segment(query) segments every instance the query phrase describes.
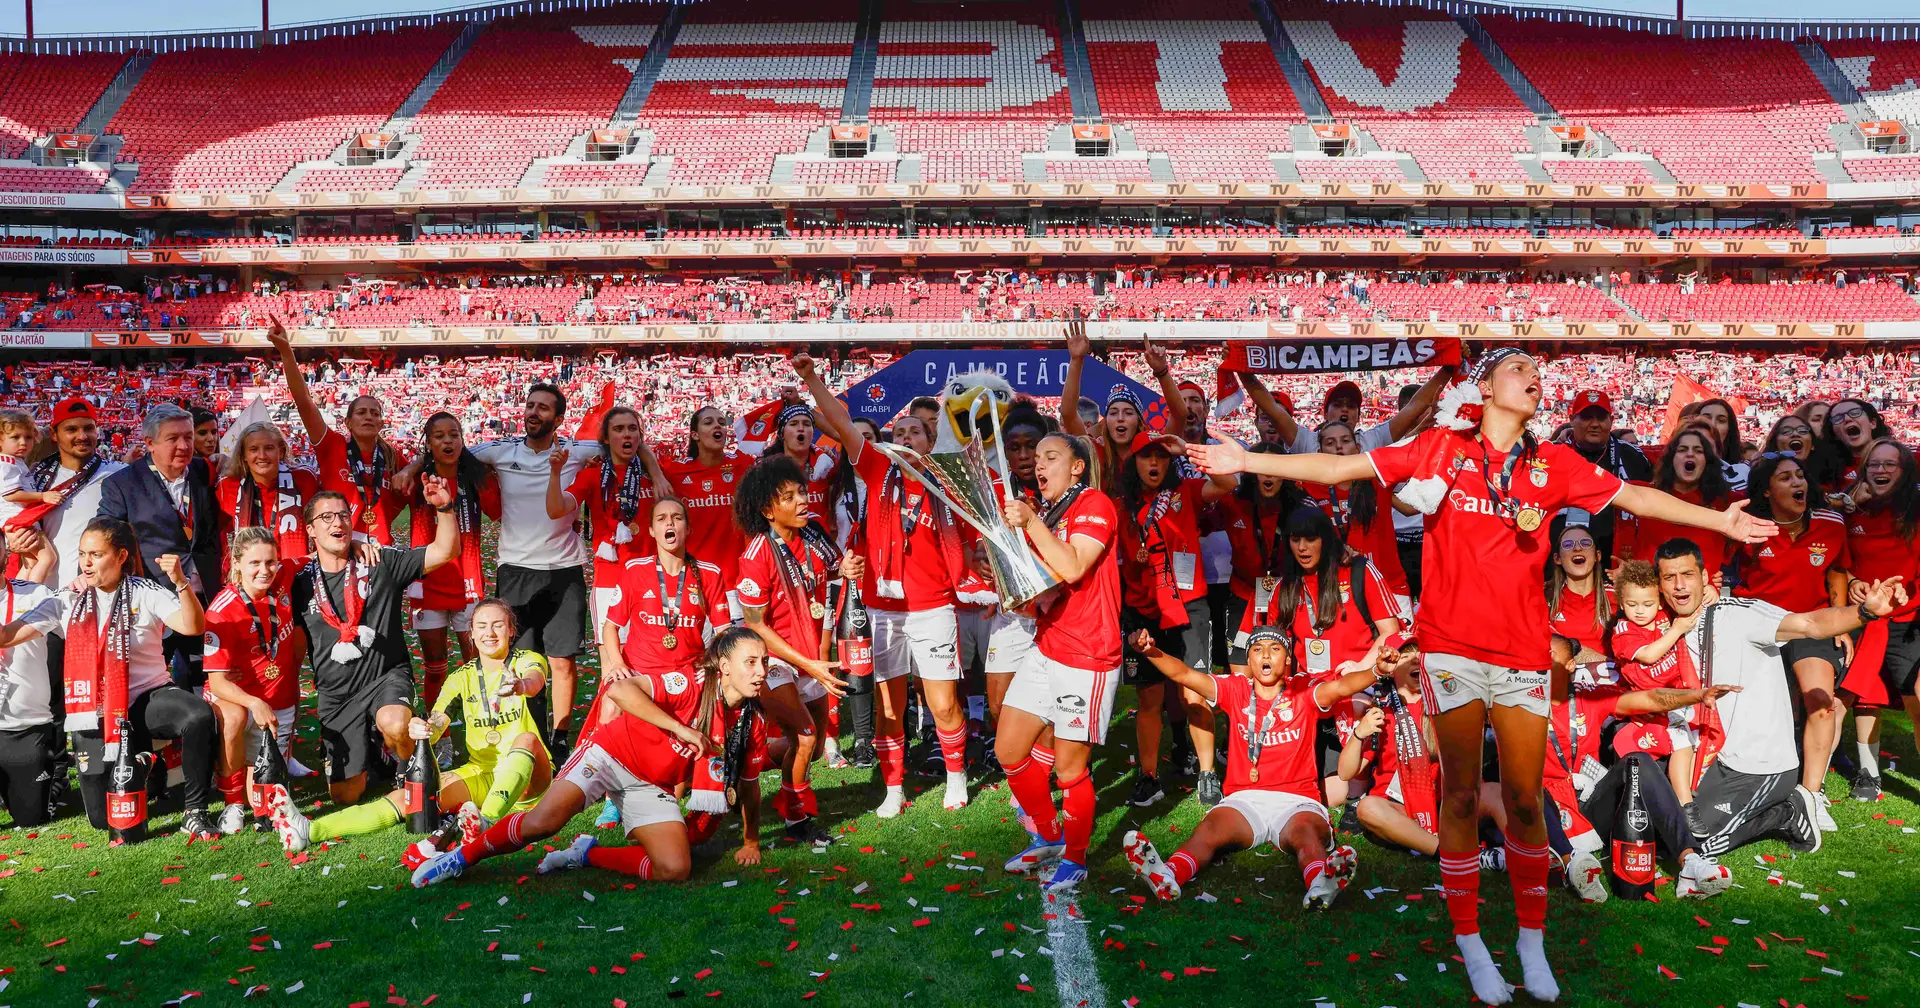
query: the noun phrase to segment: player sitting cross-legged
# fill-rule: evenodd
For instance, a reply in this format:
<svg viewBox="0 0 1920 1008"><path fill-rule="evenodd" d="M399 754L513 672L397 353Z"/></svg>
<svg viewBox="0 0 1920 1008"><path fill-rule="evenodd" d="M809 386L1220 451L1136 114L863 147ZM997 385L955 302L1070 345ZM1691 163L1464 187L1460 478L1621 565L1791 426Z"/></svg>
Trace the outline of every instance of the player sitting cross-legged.
<svg viewBox="0 0 1920 1008"><path fill-rule="evenodd" d="M1359 661L1343 663L1332 678L1316 682L1292 661L1293 640L1282 628L1262 625L1249 635L1247 674L1219 676L1198 672L1156 648L1149 633L1135 633L1129 644L1169 679L1197 693L1228 717L1230 737L1223 801L1209 812L1178 851L1164 863L1149 840L1137 830L1128 832L1122 843L1129 863L1161 899L1176 899L1187 882L1220 851L1271 845L1294 852L1306 886L1304 909L1327 909L1351 877L1358 857L1350 846L1333 847L1328 811L1320 799L1316 725L1339 703L1376 683L1380 644Z"/></svg>

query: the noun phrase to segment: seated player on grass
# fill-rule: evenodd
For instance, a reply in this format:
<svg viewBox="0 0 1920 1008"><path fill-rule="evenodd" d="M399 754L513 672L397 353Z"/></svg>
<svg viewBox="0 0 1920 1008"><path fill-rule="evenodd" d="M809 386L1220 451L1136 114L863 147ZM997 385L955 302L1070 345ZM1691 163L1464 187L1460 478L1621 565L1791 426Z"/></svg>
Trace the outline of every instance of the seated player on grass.
<svg viewBox="0 0 1920 1008"><path fill-rule="evenodd" d="M651 880L684 881L691 872L691 848L716 832L722 814L736 803L741 811L743 843L734 860L743 867L760 861L758 775L769 765L764 720L758 705L766 680L766 647L755 630L733 626L716 634L696 675L643 672L610 685L604 695L623 712L584 738L536 807L508 815L478 838L432 858L413 872L412 883L418 888L455 878L480 859L511 852L555 834L590 803L611 795L633 846L603 847L587 834L541 860L540 873L591 865ZM691 778L689 813L683 816L673 792Z"/></svg>
<svg viewBox="0 0 1920 1008"><path fill-rule="evenodd" d="M1178 899L1181 886L1220 853L1270 844L1295 853L1306 887L1303 909L1327 909L1352 876L1358 856L1350 846L1333 847L1329 813L1320 799L1319 764L1316 751L1318 724L1339 702L1375 684L1379 644L1362 659L1340 664L1333 679L1315 682L1292 659L1293 639L1280 627L1262 626L1249 633L1247 674L1219 676L1198 672L1154 646L1151 633L1137 631L1128 643L1167 678L1196 693L1227 716L1230 737L1223 801L1210 811L1172 858L1164 863L1149 840L1137 830L1129 831L1122 842L1129 864L1162 900Z"/></svg>
<svg viewBox="0 0 1920 1008"><path fill-rule="evenodd" d="M409 724L409 736L417 742L436 740L449 729L448 709L457 699L463 707L468 761L443 775L437 802L443 811L457 811L454 820L407 852L409 861L430 855L457 841L478 837L490 823L516 808L531 806L552 779L552 765L528 699L545 689L548 669L546 659L537 653L512 648L516 630L512 609L500 599L477 602L471 618L471 635L479 655L447 676L429 719L414 717ZM374 832L394 823L359 815L354 807L309 821L293 802L283 802L274 822L287 852L303 850L314 838Z"/></svg>

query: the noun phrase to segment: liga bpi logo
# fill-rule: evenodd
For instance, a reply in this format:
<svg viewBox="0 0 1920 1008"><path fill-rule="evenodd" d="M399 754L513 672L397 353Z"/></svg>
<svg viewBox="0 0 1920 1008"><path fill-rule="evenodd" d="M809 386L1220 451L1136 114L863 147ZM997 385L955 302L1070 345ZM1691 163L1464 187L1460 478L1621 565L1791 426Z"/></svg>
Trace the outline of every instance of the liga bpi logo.
<svg viewBox="0 0 1920 1008"><path fill-rule="evenodd" d="M878 404L883 402L887 396L886 389L881 385L875 384L869 386L866 392L867 397L869 401Z"/></svg>

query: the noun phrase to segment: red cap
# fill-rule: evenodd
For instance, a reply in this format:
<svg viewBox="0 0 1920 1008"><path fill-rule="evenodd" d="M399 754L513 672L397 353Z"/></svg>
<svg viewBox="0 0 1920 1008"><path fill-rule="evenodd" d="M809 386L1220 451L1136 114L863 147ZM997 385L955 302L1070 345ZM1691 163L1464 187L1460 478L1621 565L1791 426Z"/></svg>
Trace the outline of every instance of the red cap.
<svg viewBox="0 0 1920 1008"><path fill-rule="evenodd" d="M1296 414L1297 410L1294 402L1289 394L1283 390L1275 389L1272 394L1277 403L1289 414Z"/></svg>
<svg viewBox="0 0 1920 1008"><path fill-rule="evenodd" d="M1326 394L1324 402L1330 403L1333 399L1340 396L1344 393L1350 393L1353 399L1364 399L1361 388L1356 382L1349 380L1343 380L1330 388Z"/></svg>
<svg viewBox="0 0 1920 1008"><path fill-rule="evenodd" d="M1205 399L1207 398L1207 393L1198 383L1191 381L1182 381L1177 384L1176 388L1181 391L1191 390L1200 395Z"/></svg>
<svg viewBox="0 0 1920 1008"><path fill-rule="evenodd" d="M56 426L65 420L82 417L90 419L96 418L92 404L84 398L75 396L59 402L52 408L50 426Z"/></svg>
<svg viewBox="0 0 1920 1008"><path fill-rule="evenodd" d="M1569 416L1576 416L1588 409L1598 407L1609 413L1613 413L1610 397L1603 391L1589 389L1579 392L1572 401L1569 410Z"/></svg>

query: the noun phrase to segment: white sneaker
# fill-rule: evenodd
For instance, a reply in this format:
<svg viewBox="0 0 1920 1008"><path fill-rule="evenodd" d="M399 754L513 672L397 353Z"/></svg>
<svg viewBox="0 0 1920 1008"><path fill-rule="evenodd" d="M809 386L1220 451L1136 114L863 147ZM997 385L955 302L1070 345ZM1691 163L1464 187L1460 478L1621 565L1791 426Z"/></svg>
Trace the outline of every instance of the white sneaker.
<svg viewBox="0 0 1920 1008"><path fill-rule="evenodd" d="M1482 849L1479 854L1479 862L1482 871L1495 872L1504 872L1506 868L1506 857L1504 847L1488 847Z"/></svg>
<svg viewBox="0 0 1920 1008"><path fill-rule="evenodd" d="M289 754L286 758L286 763L288 774L291 778L303 778L315 775L316 771L306 766Z"/></svg>
<svg viewBox="0 0 1920 1008"><path fill-rule="evenodd" d="M1823 832L1838 832L1837 824L1832 817L1830 810L1832 803L1831 799L1822 790L1813 792L1816 800L1815 809L1815 820L1819 830Z"/></svg>
<svg viewBox="0 0 1920 1008"><path fill-rule="evenodd" d="M1308 888L1303 899L1302 907L1306 910L1326 910L1330 908L1341 890L1341 883L1329 872L1323 871Z"/></svg>
<svg viewBox="0 0 1920 1008"><path fill-rule="evenodd" d="M886 796L881 805L875 811L876 816L881 819L889 819L897 817L903 813L905 804L904 785L888 785L886 791Z"/></svg>
<svg viewBox="0 0 1920 1008"><path fill-rule="evenodd" d="M227 803L220 816L218 828L222 835L231 835L239 832L245 828L247 820L247 810L244 803Z"/></svg>
<svg viewBox="0 0 1920 1008"><path fill-rule="evenodd" d="M537 869L537 874L546 874L558 871L577 869L588 865L588 851L598 843L591 834L580 834L569 846L547 853L540 862Z"/></svg>
<svg viewBox="0 0 1920 1008"><path fill-rule="evenodd" d="M1731 869L1719 864L1717 860L1694 853L1686 859L1676 883L1676 897L1681 898L1708 898L1724 891L1732 885Z"/></svg>
<svg viewBox="0 0 1920 1008"><path fill-rule="evenodd" d="M965 807L969 800L966 776L964 772L948 772L943 807L947 810L955 810Z"/></svg>
<svg viewBox="0 0 1920 1008"><path fill-rule="evenodd" d="M1128 830L1123 839L1123 848L1126 859L1136 875L1146 882L1158 899L1169 901L1180 899L1181 887L1170 868L1165 864L1150 841L1137 830Z"/></svg>
<svg viewBox="0 0 1920 1008"><path fill-rule="evenodd" d="M480 812L477 806L472 801L464 802L456 815L460 838L459 842L464 845L479 840L491 824Z"/></svg>
<svg viewBox="0 0 1920 1008"><path fill-rule="evenodd" d="M1610 892L1605 869L1592 852L1578 851L1566 860L1564 872L1567 883L1585 903L1603 903L1609 898Z"/></svg>
<svg viewBox="0 0 1920 1008"><path fill-rule="evenodd" d="M311 822L299 809L283 785L271 785L268 801L271 821L286 853L297 853L307 848L310 843Z"/></svg>
<svg viewBox="0 0 1920 1008"><path fill-rule="evenodd" d="M1340 888L1348 887L1357 869L1357 851L1349 845L1340 845L1329 850L1326 861L1325 873L1334 879Z"/></svg>

